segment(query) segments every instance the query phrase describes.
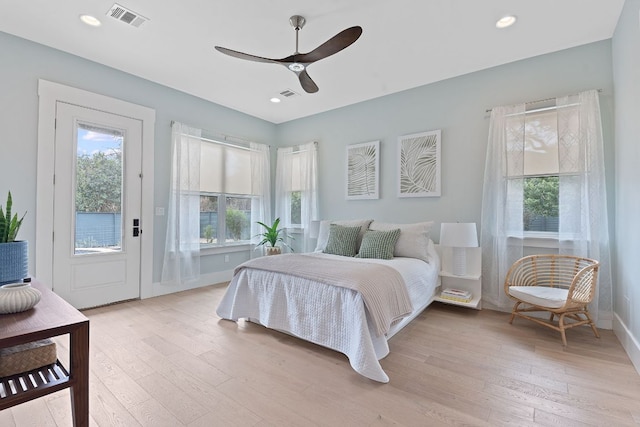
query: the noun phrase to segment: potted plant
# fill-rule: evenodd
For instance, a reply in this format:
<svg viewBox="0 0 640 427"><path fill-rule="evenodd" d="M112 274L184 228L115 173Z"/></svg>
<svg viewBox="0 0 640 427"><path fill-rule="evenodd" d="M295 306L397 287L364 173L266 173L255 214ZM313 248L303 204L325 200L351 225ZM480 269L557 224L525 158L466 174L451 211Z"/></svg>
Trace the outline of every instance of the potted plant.
<svg viewBox="0 0 640 427"><path fill-rule="evenodd" d="M279 242L293 251L293 249L285 242L284 237L289 238L293 238L287 234L285 229L283 228L278 229L280 218L276 218L273 224L270 226L258 221L257 223L264 227L265 231L257 235L258 237L262 237L262 240L258 243L257 247L265 245L267 255L275 255L281 253L281 248L277 245Z"/></svg>
<svg viewBox="0 0 640 427"><path fill-rule="evenodd" d="M19 220L17 214L12 215L12 196L9 191L6 204L3 208L0 204L0 285L13 282L20 281L28 276L28 241L15 241L15 239L26 213Z"/></svg>

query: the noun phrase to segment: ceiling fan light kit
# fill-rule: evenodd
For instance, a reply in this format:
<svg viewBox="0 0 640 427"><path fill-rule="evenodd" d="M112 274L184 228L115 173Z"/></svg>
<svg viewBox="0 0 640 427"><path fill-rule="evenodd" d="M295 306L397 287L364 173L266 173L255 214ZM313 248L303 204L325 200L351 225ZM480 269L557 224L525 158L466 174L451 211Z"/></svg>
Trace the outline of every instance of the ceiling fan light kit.
<svg viewBox="0 0 640 427"><path fill-rule="evenodd" d="M339 52L354 43L362 35L362 28L358 26L351 27L342 31L334 36L324 43L308 53L300 53L298 47L298 33L304 26L306 22L305 18L299 15L290 16L289 22L296 32L296 42L295 51L292 55L280 59L266 58L236 51L219 46L215 46L215 49L224 54L240 59L266 63L273 63L283 65L296 74L303 89L308 93L317 93L318 87L308 74L306 69L310 65L317 61L325 58Z"/></svg>

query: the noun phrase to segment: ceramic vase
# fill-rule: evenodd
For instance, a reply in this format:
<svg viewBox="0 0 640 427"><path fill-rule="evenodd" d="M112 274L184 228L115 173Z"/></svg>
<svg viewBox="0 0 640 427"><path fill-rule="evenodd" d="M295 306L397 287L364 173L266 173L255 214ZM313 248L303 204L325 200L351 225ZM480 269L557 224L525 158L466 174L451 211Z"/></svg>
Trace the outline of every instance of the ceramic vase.
<svg viewBox="0 0 640 427"><path fill-rule="evenodd" d="M269 255L276 255L281 254L281 248L277 246L271 247L267 246L266 249L266 254Z"/></svg>
<svg viewBox="0 0 640 427"><path fill-rule="evenodd" d="M13 283L0 286L0 314L16 313L28 310L35 306L40 301L41 297L40 291L32 287L30 283Z"/></svg>
<svg viewBox="0 0 640 427"><path fill-rule="evenodd" d="M15 242L0 243L0 285L5 284L18 282L27 277L28 277L28 241L13 241Z"/></svg>

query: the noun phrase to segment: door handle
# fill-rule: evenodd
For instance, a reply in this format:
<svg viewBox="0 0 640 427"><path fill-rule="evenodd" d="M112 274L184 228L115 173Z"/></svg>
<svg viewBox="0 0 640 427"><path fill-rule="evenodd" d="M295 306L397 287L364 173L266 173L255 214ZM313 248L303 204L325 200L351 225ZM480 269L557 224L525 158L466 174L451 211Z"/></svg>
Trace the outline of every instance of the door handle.
<svg viewBox="0 0 640 427"><path fill-rule="evenodd" d="M141 235L142 230L141 230L139 225L140 223L139 219L133 219L133 237L138 237L140 233Z"/></svg>

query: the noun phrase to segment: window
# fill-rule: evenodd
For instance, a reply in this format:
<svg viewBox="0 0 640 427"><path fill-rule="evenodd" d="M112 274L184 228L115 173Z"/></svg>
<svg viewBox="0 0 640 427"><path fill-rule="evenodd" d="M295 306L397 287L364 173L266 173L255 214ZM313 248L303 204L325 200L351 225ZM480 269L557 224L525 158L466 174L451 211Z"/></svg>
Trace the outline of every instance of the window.
<svg viewBox="0 0 640 427"><path fill-rule="evenodd" d="M301 226L302 222L301 217L301 196L302 192L299 190L291 191L290 194L291 219L291 224L297 226Z"/></svg>
<svg viewBox="0 0 640 427"><path fill-rule="evenodd" d="M531 232L558 232L559 180L558 136L557 127L557 113L555 108L541 110L527 113L525 119L524 175L523 188L523 221L524 231Z"/></svg>
<svg viewBox="0 0 640 427"><path fill-rule="evenodd" d="M299 151L295 151L289 154L291 158L291 165L292 169L291 174L291 185L288 190L286 198L290 213L290 226L300 228L302 223L301 216L301 175L300 166L301 156Z"/></svg>
<svg viewBox="0 0 640 427"><path fill-rule="evenodd" d="M222 246L232 244L247 243L251 240L252 200L251 169L250 150L246 148L209 140L203 140L201 144L200 163L200 244Z"/></svg>
<svg viewBox="0 0 640 427"><path fill-rule="evenodd" d="M309 236L310 222L318 219L317 164L317 145L314 141L300 146L277 148L276 188L275 197L275 217L280 219L282 226L300 233L300 237L296 237L296 250L303 251L311 251L315 247Z"/></svg>
<svg viewBox="0 0 640 427"><path fill-rule="evenodd" d="M317 216L317 148L314 142L294 147L279 148L277 154L276 187L276 216L280 218L284 227L304 229Z"/></svg>

